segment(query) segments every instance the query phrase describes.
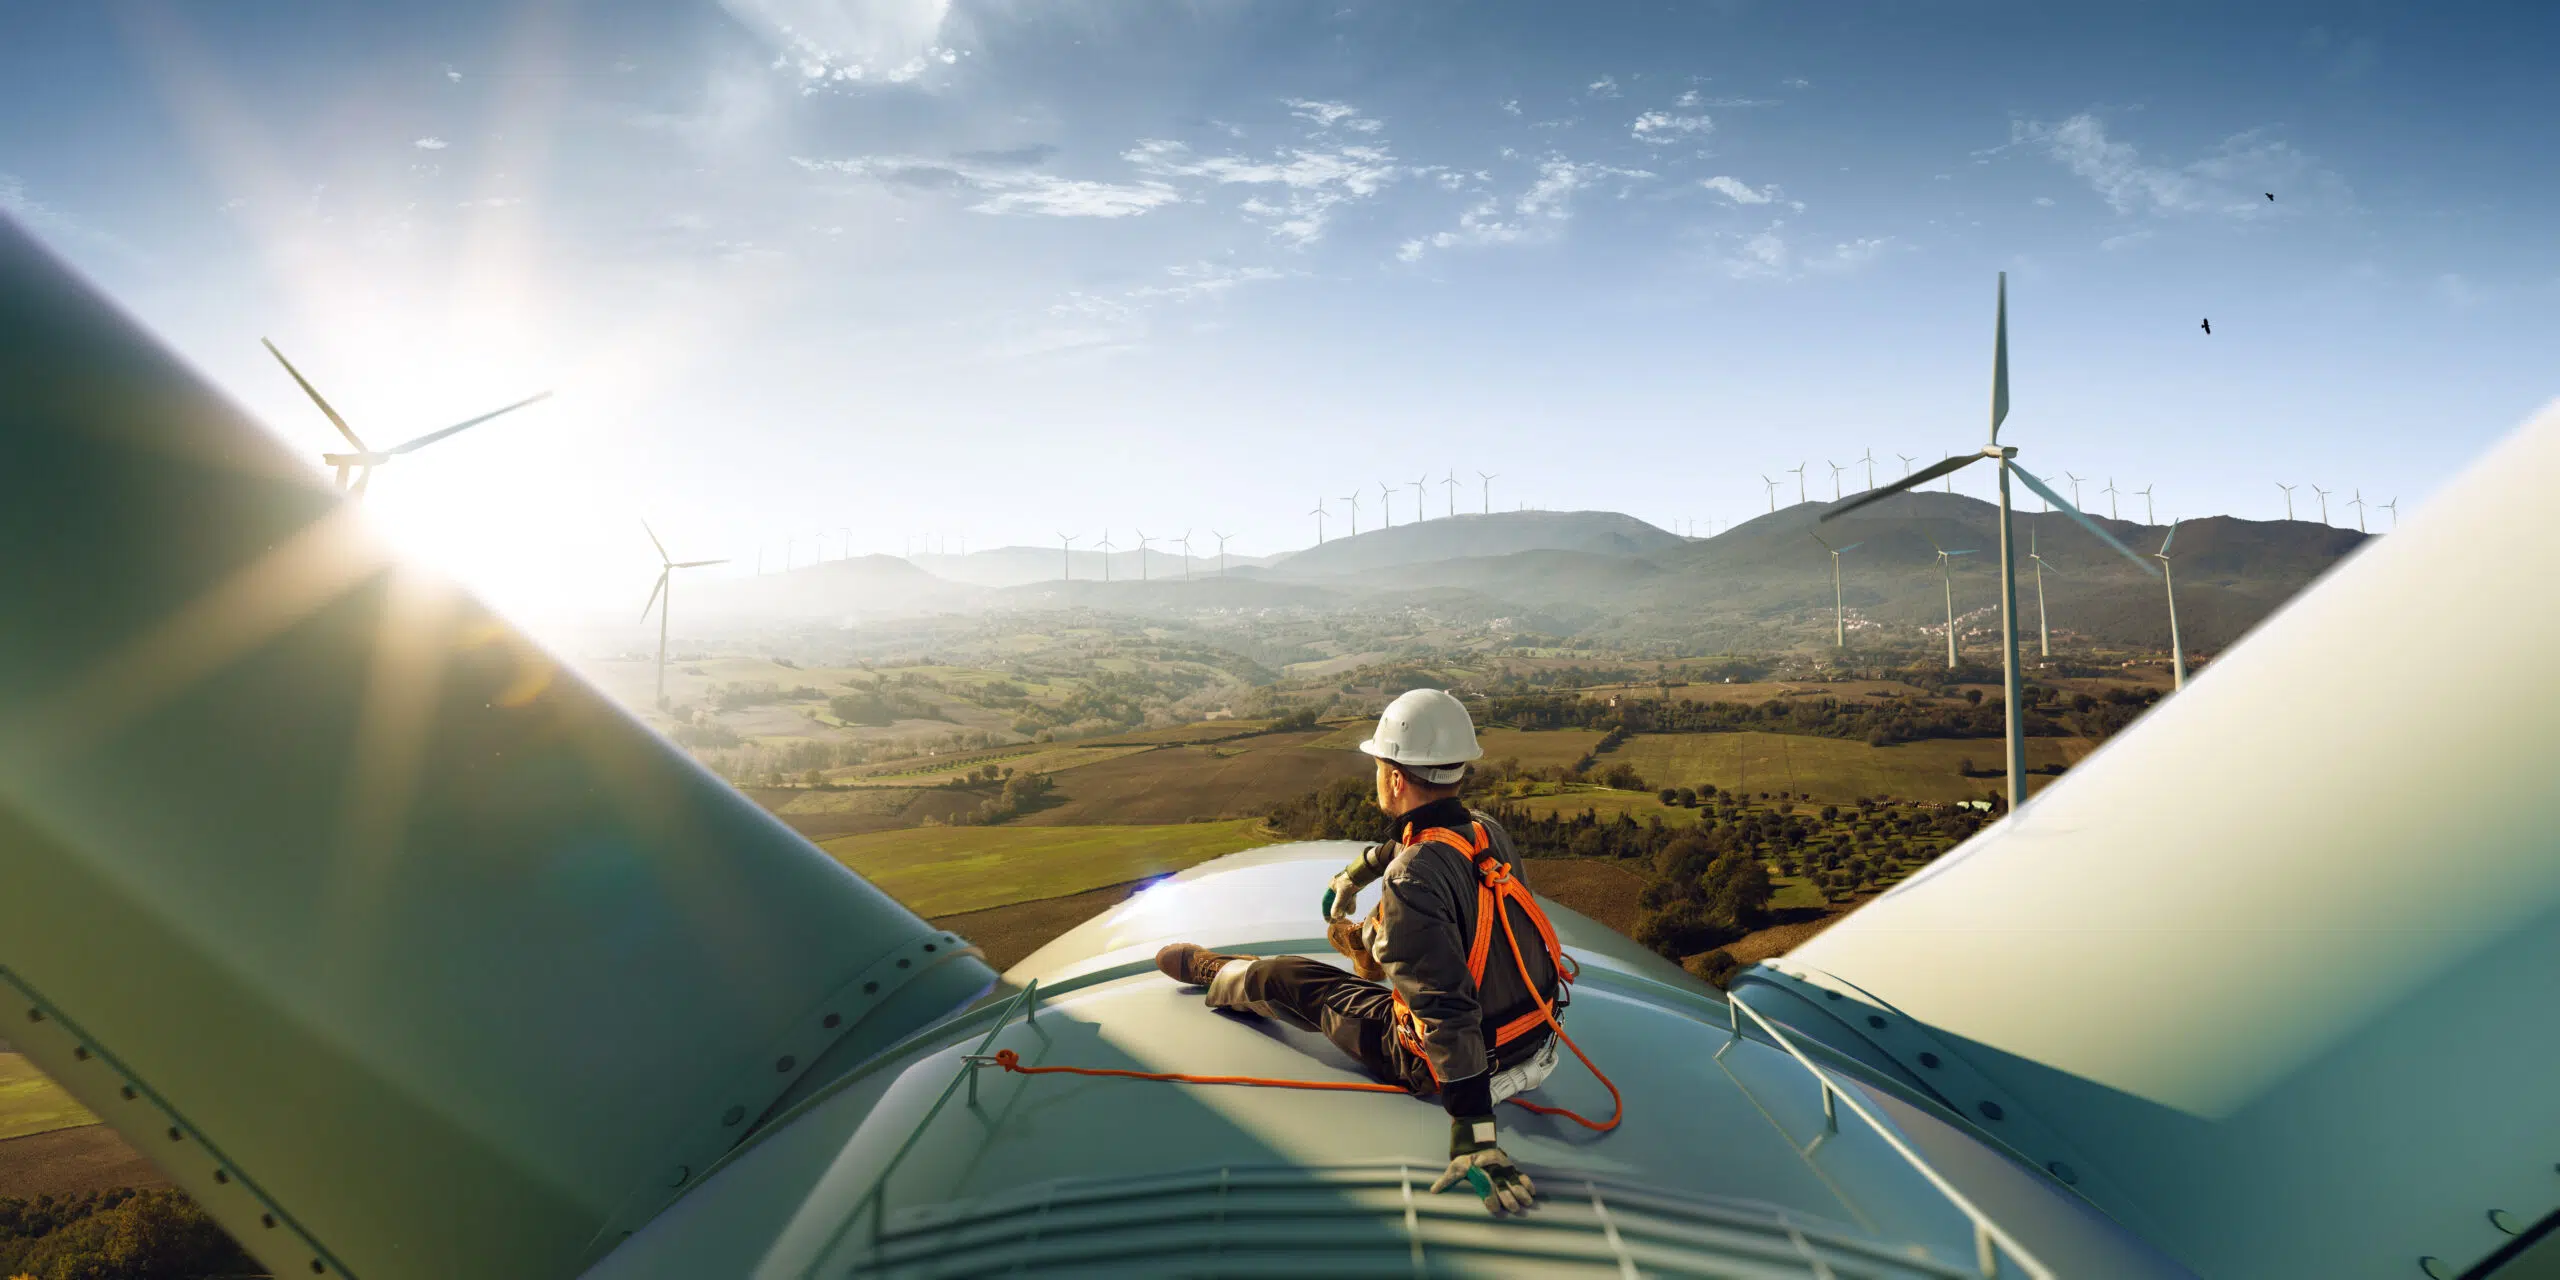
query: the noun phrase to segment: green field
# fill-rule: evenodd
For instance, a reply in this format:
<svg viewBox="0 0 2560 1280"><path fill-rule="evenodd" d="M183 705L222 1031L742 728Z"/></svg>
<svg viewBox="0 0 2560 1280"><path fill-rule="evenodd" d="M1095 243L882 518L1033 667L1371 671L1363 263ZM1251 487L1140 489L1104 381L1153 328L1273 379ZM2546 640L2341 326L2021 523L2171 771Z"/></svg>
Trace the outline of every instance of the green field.
<svg viewBox="0 0 2560 1280"><path fill-rule="evenodd" d="M1537 792L1525 797L1505 797L1502 801L1541 816L1561 815L1569 817L1590 809L1603 821L1613 820L1624 813L1640 821L1659 816L1667 827L1695 826L1698 815L1697 809L1662 805L1653 791L1623 791L1597 787L1575 787L1558 791L1552 784L1540 784Z"/></svg>
<svg viewBox="0 0 2560 1280"><path fill-rule="evenodd" d="M1999 777L1963 777L1958 766L1968 758L1980 769L1998 769L2004 748L1998 739L1932 740L1880 748L1842 739L1752 732L1738 733L1638 735L1602 759L1603 764L1625 761L1652 787L1710 784L1747 793L1788 791L1822 800L1846 800L1874 794L1939 803L1976 798L2005 785ZM2078 761L2091 749L2082 739L2028 738L2026 748L2029 768ZM2052 779L2040 777L2031 781L2037 787Z"/></svg>
<svg viewBox="0 0 2560 1280"><path fill-rule="evenodd" d="M96 1117L34 1068L22 1054L0 1052L0 1140L97 1123Z"/></svg>
<svg viewBox="0 0 2560 1280"><path fill-rule="evenodd" d="M1256 819L1135 826L994 827L930 827L872 833L824 841L820 848L922 916L933 917L1067 895L1183 869L1217 856L1271 842Z"/></svg>

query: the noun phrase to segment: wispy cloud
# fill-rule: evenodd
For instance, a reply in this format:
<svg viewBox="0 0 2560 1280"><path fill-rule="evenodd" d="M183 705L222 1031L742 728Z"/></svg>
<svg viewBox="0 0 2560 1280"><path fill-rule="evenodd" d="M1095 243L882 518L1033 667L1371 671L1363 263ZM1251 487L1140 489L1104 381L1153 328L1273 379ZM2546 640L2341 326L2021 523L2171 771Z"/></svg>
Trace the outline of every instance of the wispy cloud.
<svg viewBox="0 0 2560 1280"><path fill-rule="evenodd" d="M1785 79L1781 83L1784 87L1795 90L1802 90L1810 88L1811 82L1807 79L1799 77Z"/></svg>
<svg viewBox="0 0 2560 1280"><path fill-rule="evenodd" d="M1604 74L1586 87L1586 96L1595 99L1613 99L1621 96L1621 91L1613 76Z"/></svg>
<svg viewBox="0 0 2560 1280"><path fill-rule="evenodd" d="M1382 127L1382 122L1377 119L1361 116L1356 108L1344 103L1295 99L1284 101L1294 115L1315 125L1318 130L1328 130L1337 127L1360 133L1377 133Z"/></svg>
<svg viewBox="0 0 2560 1280"><path fill-rule="evenodd" d="M1695 108L1700 105L1700 94L1693 89L1684 92L1675 100L1674 107L1685 109Z"/></svg>
<svg viewBox="0 0 2560 1280"><path fill-rule="evenodd" d="M1124 183L1062 177L1023 166L961 160L937 160L908 156L866 156L834 161L792 157L795 164L812 173L834 173L907 188L960 192L979 197L967 207L973 212L1000 215L1113 218L1141 215L1159 207L1183 202L1184 196L1172 186L1155 180Z"/></svg>
<svg viewBox="0 0 2560 1280"><path fill-rule="evenodd" d="M777 50L772 67L799 76L803 92L868 83L909 84L922 80L928 72L955 64L963 54L945 34L951 15L951 0L720 0L723 7Z"/></svg>
<svg viewBox="0 0 2560 1280"><path fill-rule="evenodd" d="M1401 165L1384 144L1340 145L1328 136L1338 128L1373 134L1378 124L1345 104L1291 100L1284 105L1312 126L1308 144L1281 148L1268 155L1203 154L1174 139L1142 139L1122 157L1150 178L1204 180L1217 185L1272 189L1270 195L1256 194L1239 207L1284 242L1299 248L1319 240L1343 206L1374 197L1394 181L1426 172Z"/></svg>
<svg viewBox="0 0 2560 1280"><path fill-rule="evenodd" d="M1631 183L1655 178L1650 171L1590 163L1579 163L1556 157L1539 162L1537 179L1516 197L1487 197L1462 213L1455 229L1404 241L1396 255L1405 262L1419 261L1429 250L1543 242L1559 237L1572 216L1575 194L1610 178L1623 179Z"/></svg>
<svg viewBox="0 0 2560 1280"><path fill-rule="evenodd" d="M463 73L450 64L445 64L442 68L442 73L447 80L452 83L460 83L463 78Z"/></svg>
<svg viewBox="0 0 2560 1280"><path fill-rule="evenodd" d="M1769 204L1777 198L1779 190L1774 184L1758 189L1728 175L1718 175L1700 181L1698 185L1723 195L1736 204L1747 205Z"/></svg>
<svg viewBox="0 0 2560 1280"><path fill-rule="evenodd" d="M1780 219L1762 231L1743 239L1739 247L1716 264L1724 273L1737 279L1791 280L1810 275L1836 275L1854 272L1875 262L1896 247L1892 237L1865 237L1809 248L1802 247L1785 233L1786 223Z"/></svg>
<svg viewBox="0 0 2560 1280"><path fill-rule="evenodd" d="M1522 115L1522 111L1518 99L1511 99L1501 103L1501 110L1508 115L1515 117Z"/></svg>
<svg viewBox="0 0 2560 1280"><path fill-rule="evenodd" d="M1630 133L1635 140L1652 145L1667 145L1703 136L1713 131L1713 119L1704 115L1673 115L1659 111L1649 111L1640 115L1631 123Z"/></svg>
<svg viewBox="0 0 2560 1280"><path fill-rule="evenodd" d="M413 144L416 148L431 151L445 150L449 145L446 140L436 136L427 136L416 139Z"/></svg>
<svg viewBox="0 0 2560 1280"><path fill-rule="evenodd" d="M2244 219L2283 216L2305 209L2332 209L2351 200L2343 179L2265 129L2255 129L2227 137L2210 155L2182 165L2149 163L2132 143L2109 137L2105 124L2092 114L2080 113L2059 122L2013 120L2009 147L2023 147L2046 154L2084 181L2120 215L2224 216ZM2268 203L2261 194L2268 189L2286 192L2283 203Z"/></svg>

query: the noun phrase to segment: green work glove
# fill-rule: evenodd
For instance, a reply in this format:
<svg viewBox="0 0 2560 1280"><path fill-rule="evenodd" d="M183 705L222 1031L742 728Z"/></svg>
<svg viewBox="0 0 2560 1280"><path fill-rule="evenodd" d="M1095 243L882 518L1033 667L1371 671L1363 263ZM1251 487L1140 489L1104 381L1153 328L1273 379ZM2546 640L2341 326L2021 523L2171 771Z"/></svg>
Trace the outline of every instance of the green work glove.
<svg viewBox="0 0 2560 1280"><path fill-rule="evenodd" d="M1330 880L1323 896L1320 908L1321 915L1328 920L1350 916L1356 908L1356 899L1360 889L1378 878L1381 873L1371 867L1370 858L1371 850L1366 850Z"/></svg>
<svg viewBox="0 0 2560 1280"><path fill-rule="evenodd" d="M1430 1189L1434 1193L1445 1191L1464 1181L1483 1199L1489 1212L1498 1217L1524 1213L1536 1204L1534 1183L1496 1144L1494 1118L1487 1116L1453 1119L1450 1164Z"/></svg>

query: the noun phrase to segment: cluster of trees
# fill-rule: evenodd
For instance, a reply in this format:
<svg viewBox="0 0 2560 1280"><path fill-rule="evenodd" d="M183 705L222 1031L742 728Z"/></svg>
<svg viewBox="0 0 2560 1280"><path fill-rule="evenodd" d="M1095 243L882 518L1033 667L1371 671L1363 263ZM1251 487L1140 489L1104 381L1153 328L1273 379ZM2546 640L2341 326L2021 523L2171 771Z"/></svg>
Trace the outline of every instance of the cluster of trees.
<svg viewBox="0 0 2560 1280"><path fill-rule="evenodd" d="M772 742L744 742L733 747L695 750L696 759L734 784L776 786L795 781L809 786L821 782L824 770L908 759L934 754L987 749L1001 744L996 736L984 730L954 730L937 734L912 736L886 741L839 741L795 739Z"/></svg>
<svg viewBox="0 0 2560 1280"><path fill-rule="evenodd" d="M743 681L734 683L713 683L706 692L710 705L720 711L732 711L787 702L817 701L825 695L819 690L805 685L785 690L773 682Z"/></svg>
<svg viewBox="0 0 2560 1280"><path fill-rule="evenodd" d="M952 718L934 701L909 688L902 688L876 680L871 686L852 688L847 692L828 699L828 709L837 719L852 725L885 726L900 720L924 719L948 721ZM910 680L930 679L907 673Z"/></svg>
<svg viewBox="0 0 2560 1280"><path fill-rule="evenodd" d="M1876 746L1933 738L1998 738L2005 732L2002 707L1975 699L1952 704L1907 697L1854 701L1828 696L1770 699L1757 704L1624 696L1614 704L1567 695L1492 698L1486 719L1524 729L1599 728L1637 733L1702 733L1756 731L1861 740ZM2029 736L2060 736L2069 730L2050 716L2031 708L2025 724Z"/></svg>
<svg viewBox="0 0 2560 1280"><path fill-rule="evenodd" d="M1273 806L1265 815L1269 827L1288 838L1304 840L1331 839L1378 840L1388 832L1388 817L1375 803L1373 786L1367 779L1344 779Z"/></svg>
<svg viewBox="0 0 2560 1280"><path fill-rule="evenodd" d="M1016 774L1009 768L1002 769L989 765L946 784L957 788L991 790L994 794L954 821L954 825L996 825L1045 806L1054 789L1054 780L1046 774Z"/></svg>
<svg viewBox="0 0 2560 1280"><path fill-rule="evenodd" d="M48 1280L193 1280L198 1277L267 1274L198 1205L177 1190L128 1188L70 1196L0 1197L0 1275Z"/></svg>
<svg viewBox="0 0 2560 1280"><path fill-rule="evenodd" d="M1767 867L1757 853L1724 828L1702 828L1682 833L1654 857L1655 879L1640 899L1647 910L1634 935L1637 942L1677 962L1686 956L1715 949L1765 925L1773 889Z"/></svg>

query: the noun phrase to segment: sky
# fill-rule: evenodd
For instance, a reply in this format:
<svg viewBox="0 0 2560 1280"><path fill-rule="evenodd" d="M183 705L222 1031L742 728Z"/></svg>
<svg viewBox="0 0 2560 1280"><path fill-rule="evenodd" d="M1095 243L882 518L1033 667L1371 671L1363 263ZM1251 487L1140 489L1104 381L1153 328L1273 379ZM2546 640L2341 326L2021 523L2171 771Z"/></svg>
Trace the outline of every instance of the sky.
<svg viewBox="0 0 2560 1280"><path fill-rule="evenodd" d="M858 0L340 5L225 3L13 6L0 50L0 204L318 466L336 434L257 342L270 337L377 447L549 390L554 398L404 457L373 482L370 515L527 621L639 606L657 569L644 517L680 558L731 558L718 574L826 554L1172 535L1268 555L1350 527L1413 513L1418 477L1429 508L1611 509L1703 534L1795 498L1865 479L1981 444L1996 278L2009 273L2013 443L2023 464L2106 511L2101 485L2152 489L2156 516L2279 516L2291 482L2297 514L2352 524L2351 494L2411 509L2560 389L2560 245L2556 245L2559 9L2529 4L1576 3Z"/></svg>

